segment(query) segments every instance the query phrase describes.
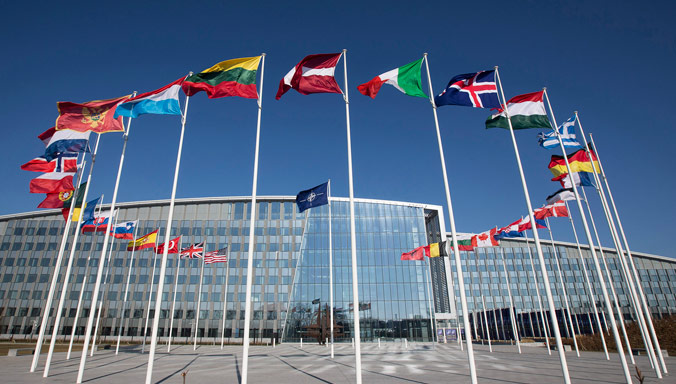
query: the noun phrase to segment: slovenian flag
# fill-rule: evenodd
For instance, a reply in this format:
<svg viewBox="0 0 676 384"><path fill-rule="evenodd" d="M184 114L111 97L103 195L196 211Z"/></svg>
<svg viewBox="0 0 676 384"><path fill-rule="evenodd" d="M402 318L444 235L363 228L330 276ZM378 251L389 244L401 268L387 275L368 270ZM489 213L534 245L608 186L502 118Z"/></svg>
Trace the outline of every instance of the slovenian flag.
<svg viewBox="0 0 676 384"><path fill-rule="evenodd" d="M132 240L133 236L134 230L137 224L137 221L128 221L130 222L121 223L114 226L111 230L111 234L114 238L121 239L127 239Z"/></svg>
<svg viewBox="0 0 676 384"><path fill-rule="evenodd" d="M42 140L46 147L44 156L48 162L55 158L60 154L66 152L70 152L77 153L83 151L88 151L88 143L91 131L79 132L72 130L56 130L54 126L38 136L39 139Z"/></svg>
<svg viewBox="0 0 676 384"><path fill-rule="evenodd" d="M184 77L177 80L157 90L141 94L126 101L118 105L115 114L115 118L122 116L135 118L143 114L158 114L181 115L180 105L178 97Z"/></svg>

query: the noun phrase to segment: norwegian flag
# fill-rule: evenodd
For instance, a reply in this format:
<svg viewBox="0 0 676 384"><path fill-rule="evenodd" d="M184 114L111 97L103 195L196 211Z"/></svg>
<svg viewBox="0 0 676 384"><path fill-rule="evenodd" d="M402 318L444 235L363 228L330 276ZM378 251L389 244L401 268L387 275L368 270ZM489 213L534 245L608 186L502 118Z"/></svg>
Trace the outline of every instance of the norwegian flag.
<svg viewBox="0 0 676 384"><path fill-rule="evenodd" d="M201 243L192 244L191 246L181 249L180 256L182 258L191 258L189 259L198 258L202 258L204 254L204 242L199 242Z"/></svg>
<svg viewBox="0 0 676 384"><path fill-rule="evenodd" d="M205 253L204 260L205 264L208 264L222 262L227 262L228 260L228 248L226 245L225 247L216 251L212 251L208 252Z"/></svg>

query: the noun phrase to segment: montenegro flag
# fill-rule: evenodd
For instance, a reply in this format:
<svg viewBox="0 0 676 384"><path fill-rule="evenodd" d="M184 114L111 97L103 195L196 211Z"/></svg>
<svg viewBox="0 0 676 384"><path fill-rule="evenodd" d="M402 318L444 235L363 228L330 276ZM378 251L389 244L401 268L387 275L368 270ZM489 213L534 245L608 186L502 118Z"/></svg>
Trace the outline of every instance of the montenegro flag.
<svg viewBox="0 0 676 384"><path fill-rule="evenodd" d="M156 243L158 230L156 230L146 235L128 243L127 251L137 250L141 250L155 247Z"/></svg>

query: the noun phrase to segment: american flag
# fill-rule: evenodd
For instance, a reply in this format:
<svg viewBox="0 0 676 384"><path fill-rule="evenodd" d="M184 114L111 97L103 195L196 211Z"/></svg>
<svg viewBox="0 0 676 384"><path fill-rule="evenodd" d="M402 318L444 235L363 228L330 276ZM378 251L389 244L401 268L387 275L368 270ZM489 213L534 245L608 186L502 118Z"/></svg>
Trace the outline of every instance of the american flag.
<svg viewBox="0 0 676 384"><path fill-rule="evenodd" d="M225 247L216 251L206 252L204 258L204 263L207 264L222 262L227 262L228 248L226 245Z"/></svg>
<svg viewBox="0 0 676 384"><path fill-rule="evenodd" d="M204 249L204 242L200 242L200 243L193 244L190 246L182 249L180 253L180 257L183 258L201 258L203 257Z"/></svg>

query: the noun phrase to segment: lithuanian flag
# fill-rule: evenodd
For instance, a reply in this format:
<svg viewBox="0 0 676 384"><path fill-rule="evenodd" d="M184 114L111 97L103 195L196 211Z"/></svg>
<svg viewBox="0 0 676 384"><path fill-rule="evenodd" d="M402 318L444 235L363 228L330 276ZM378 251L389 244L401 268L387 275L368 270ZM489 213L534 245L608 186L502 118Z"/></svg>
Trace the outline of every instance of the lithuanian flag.
<svg viewBox="0 0 676 384"><path fill-rule="evenodd" d="M190 76L182 83L182 88L187 96L191 96L201 91L205 91L209 98L217 98L229 96L237 96L247 98L257 98L256 79L257 69L261 59L261 55L256 57L240 58L223 61L199 73Z"/></svg>

